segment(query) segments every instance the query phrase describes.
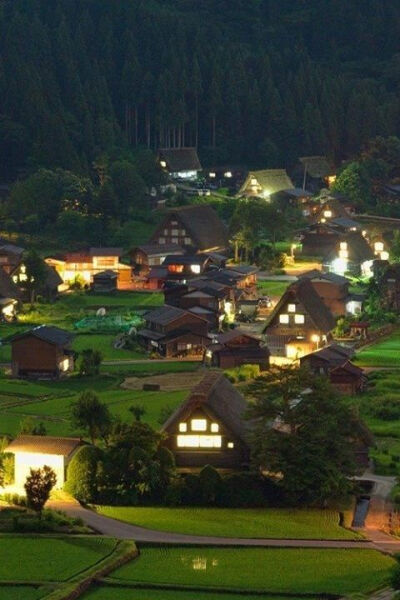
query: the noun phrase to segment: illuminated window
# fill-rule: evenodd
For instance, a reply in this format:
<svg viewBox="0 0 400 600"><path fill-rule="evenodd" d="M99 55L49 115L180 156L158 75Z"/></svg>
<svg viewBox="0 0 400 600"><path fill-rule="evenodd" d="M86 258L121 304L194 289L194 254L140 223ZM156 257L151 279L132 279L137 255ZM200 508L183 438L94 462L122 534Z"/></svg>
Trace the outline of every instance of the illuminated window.
<svg viewBox="0 0 400 600"><path fill-rule="evenodd" d="M214 172L210 172L209 175L210 178L214 178L216 177L216 173Z"/></svg>
<svg viewBox="0 0 400 600"><path fill-rule="evenodd" d="M347 250L347 242L340 242L340 250Z"/></svg>
<svg viewBox="0 0 400 600"><path fill-rule="evenodd" d="M304 324L305 320L305 319L304 315L300 314L296 314L295 317L295 323L298 324Z"/></svg>
<svg viewBox="0 0 400 600"><path fill-rule="evenodd" d="M224 177L229 178L233 177L232 176L232 173L229 171L228 171L224 173Z"/></svg>
<svg viewBox="0 0 400 600"><path fill-rule="evenodd" d="M195 274L199 274L201 270L200 265L191 265L191 271Z"/></svg>
<svg viewBox="0 0 400 600"><path fill-rule="evenodd" d="M234 447L234 443L232 442L228 442L227 446L229 449L233 449Z"/></svg>
<svg viewBox="0 0 400 600"><path fill-rule="evenodd" d="M163 160L160 161L160 165L162 168L166 168L166 166L167 166L165 161Z"/></svg>
<svg viewBox="0 0 400 600"><path fill-rule="evenodd" d="M214 433L218 433L219 431L219 424L215 423L212 423L211 426L211 432Z"/></svg>
<svg viewBox="0 0 400 600"><path fill-rule="evenodd" d="M256 178L252 178L251 181L251 185L253 186L257 185L257 180Z"/></svg>
<svg viewBox="0 0 400 600"><path fill-rule="evenodd" d="M376 252L382 252L384 249L384 244L381 242L375 242L374 247Z"/></svg>
<svg viewBox="0 0 400 600"><path fill-rule="evenodd" d="M217 435L177 435L177 446L180 448L221 448L222 444L222 440L221 436Z"/></svg>
<svg viewBox="0 0 400 600"><path fill-rule="evenodd" d="M168 271L172 273L183 273L184 269L184 266L182 265L170 264L172 265L168 265Z"/></svg>
<svg viewBox="0 0 400 600"><path fill-rule="evenodd" d="M172 229L171 235L172 234L174 236L178 236L179 234L179 230L177 229Z"/></svg>
<svg viewBox="0 0 400 600"><path fill-rule="evenodd" d="M191 245L192 241L191 238L187 237L185 237L184 242L185 245Z"/></svg>
<svg viewBox="0 0 400 600"><path fill-rule="evenodd" d="M287 314L281 314L279 317L279 322L282 324L289 324L289 315Z"/></svg>
<svg viewBox="0 0 400 600"><path fill-rule="evenodd" d="M339 257L342 259L347 259L348 257L348 250L346 249L342 250L342 248L339 252Z"/></svg>
<svg viewBox="0 0 400 600"><path fill-rule="evenodd" d="M165 238L163 237L159 237L159 241L158 239L159 244L165 244Z"/></svg>
<svg viewBox="0 0 400 600"><path fill-rule="evenodd" d="M192 419L191 423L191 427L192 431L206 431L207 429L207 423L206 419Z"/></svg>
<svg viewBox="0 0 400 600"><path fill-rule="evenodd" d="M325 210L323 214L324 214L324 217L329 218L333 217L332 216L332 211L328 210Z"/></svg>
<svg viewBox="0 0 400 600"><path fill-rule="evenodd" d="M296 308L296 305L294 304L289 304L288 307L288 312L295 312Z"/></svg>
<svg viewBox="0 0 400 600"><path fill-rule="evenodd" d="M186 432L187 430L187 424L185 423L180 423L179 426L179 431L182 432Z"/></svg>

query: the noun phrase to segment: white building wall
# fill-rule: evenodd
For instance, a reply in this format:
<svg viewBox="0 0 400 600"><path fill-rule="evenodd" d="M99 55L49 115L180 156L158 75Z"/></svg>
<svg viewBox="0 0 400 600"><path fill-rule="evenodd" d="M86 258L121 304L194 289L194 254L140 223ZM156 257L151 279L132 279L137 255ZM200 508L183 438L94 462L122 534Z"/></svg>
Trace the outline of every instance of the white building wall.
<svg viewBox="0 0 400 600"><path fill-rule="evenodd" d="M30 474L30 469L37 469L42 468L46 465L52 468L56 474L57 478L55 489L60 489L63 487L65 478L65 467L64 456L34 453L15 452L15 486L23 490L26 479Z"/></svg>

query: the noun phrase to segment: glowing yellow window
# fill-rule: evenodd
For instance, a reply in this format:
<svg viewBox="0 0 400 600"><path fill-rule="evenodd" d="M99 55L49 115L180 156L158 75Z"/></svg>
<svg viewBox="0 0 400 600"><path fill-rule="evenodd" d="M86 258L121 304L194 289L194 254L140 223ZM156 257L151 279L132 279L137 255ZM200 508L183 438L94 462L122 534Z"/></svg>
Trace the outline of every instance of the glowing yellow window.
<svg viewBox="0 0 400 600"><path fill-rule="evenodd" d="M384 249L384 244L381 242L376 242L374 245L376 253L377 252L382 252Z"/></svg>
<svg viewBox="0 0 400 600"><path fill-rule="evenodd" d="M347 242L340 242L340 250L347 250Z"/></svg>
<svg viewBox="0 0 400 600"><path fill-rule="evenodd" d="M234 443L232 442L228 442L227 446L229 449L233 449L234 447Z"/></svg>
<svg viewBox="0 0 400 600"><path fill-rule="evenodd" d="M206 419L192 419L191 423L191 427L192 431L206 431L207 429L207 423Z"/></svg>
<svg viewBox="0 0 400 600"><path fill-rule="evenodd" d="M253 186L257 185L257 180L256 178L252 178L251 181L251 185Z"/></svg>
<svg viewBox="0 0 400 600"><path fill-rule="evenodd" d="M279 322L282 324L289 324L289 315L287 314L281 314L279 317Z"/></svg>
<svg viewBox="0 0 400 600"><path fill-rule="evenodd" d="M162 160L160 161L160 165L163 169L164 168L168 165L166 165L166 161Z"/></svg>
<svg viewBox="0 0 400 600"><path fill-rule="evenodd" d="M343 259L347 259L348 257L348 250L342 250L342 248L339 252L339 257Z"/></svg>
<svg viewBox="0 0 400 600"><path fill-rule="evenodd" d="M187 430L187 424L185 423L180 423L179 426L179 431L182 432L186 432Z"/></svg>
<svg viewBox="0 0 400 600"><path fill-rule="evenodd" d="M177 446L180 448L221 448L222 444L222 439L220 435L177 435Z"/></svg>
<svg viewBox="0 0 400 600"><path fill-rule="evenodd" d="M219 424L215 423L212 423L211 426L211 432L214 433L218 433L219 431Z"/></svg>
<svg viewBox="0 0 400 600"><path fill-rule="evenodd" d="M328 210L325 210L323 214L324 214L324 217L329 218L333 217L332 216L332 211Z"/></svg>
<svg viewBox="0 0 400 600"><path fill-rule="evenodd" d="M295 317L295 323L298 324L304 324L305 320L305 319L304 315L300 314L296 314Z"/></svg>
<svg viewBox="0 0 400 600"><path fill-rule="evenodd" d="M294 304L288 304L288 312L290 312L294 313L296 309L296 305Z"/></svg>

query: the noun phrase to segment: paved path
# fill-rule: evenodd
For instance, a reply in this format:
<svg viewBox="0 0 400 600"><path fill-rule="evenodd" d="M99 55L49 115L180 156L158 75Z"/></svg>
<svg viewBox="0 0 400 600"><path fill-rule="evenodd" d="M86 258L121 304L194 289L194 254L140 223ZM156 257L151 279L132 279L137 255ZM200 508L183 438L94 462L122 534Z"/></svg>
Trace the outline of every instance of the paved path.
<svg viewBox="0 0 400 600"><path fill-rule="evenodd" d="M71 516L80 518L91 527L99 533L121 539L133 539L138 542L151 542L163 544L182 544L240 546L279 547L331 548L364 548L374 549L377 547L370 541L355 541L339 540L335 541L323 540L264 539L248 538L229 538L178 534L153 530L129 524L101 515L70 502L52 501L47 506L54 509L62 510ZM400 540L398 545L400 550Z"/></svg>

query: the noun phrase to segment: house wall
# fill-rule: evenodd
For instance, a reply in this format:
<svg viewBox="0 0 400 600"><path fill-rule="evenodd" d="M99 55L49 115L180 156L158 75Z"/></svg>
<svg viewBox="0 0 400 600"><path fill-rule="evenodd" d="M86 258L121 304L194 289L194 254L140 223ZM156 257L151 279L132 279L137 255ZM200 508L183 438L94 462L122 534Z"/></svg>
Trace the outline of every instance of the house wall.
<svg viewBox="0 0 400 600"><path fill-rule="evenodd" d="M201 356L203 355L205 345L207 340L197 335L191 333L187 333L176 340L169 342L163 346L163 353L166 358L170 358L178 356L182 354L189 354ZM192 346L189 348L186 346Z"/></svg>
<svg viewBox="0 0 400 600"><path fill-rule="evenodd" d="M65 480L65 461L64 456L56 455L33 453L15 452L15 486L22 489L30 473L30 469L37 469L42 468L46 465L50 467L55 471L57 478L56 489L60 489L63 487Z"/></svg>
<svg viewBox="0 0 400 600"><path fill-rule="evenodd" d="M35 371L40 372L47 372L56 373L60 362L63 358L63 351L54 345L39 339L33 336L29 336L12 342L12 371L14 376L18 376L23 371L31 372Z"/></svg>
<svg viewBox="0 0 400 600"><path fill-rule="evenodd" d="M194 469L201 468L208 464L216 468L231 469L241 469L243 464L248 463L249 459L249 452L240 441L236 439L226 427L222 421L214 417L209 413L201 409L197 408L183 419L173 423L167 431L168 437L164 443L165 446L169 448L174 455L176 463L179 468ZM216 435L221 436L221 447L210 449L200 448L192 449L188 448L184 449L178 447L178 435ZM207 431L203 432L192 432L190 425L192 419L207 419ZM179 432L179 423L183 422L187 424L187 432L183 433ZM211 423L217 423L219 427L218 434L211 433ZM234 448L228 448L228 443L234 443Z"/></svg>
<svg viewBox="0 0 400 600"><path fill-rule="evenodd" d="M189 231L187 231L184 225L177 216L167 216L163 223L157 230L152 239L153 243L164 244L177 244L181 246L193 246L194 244L192 237Z"/></svg>

